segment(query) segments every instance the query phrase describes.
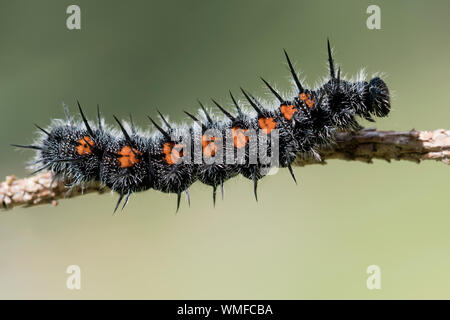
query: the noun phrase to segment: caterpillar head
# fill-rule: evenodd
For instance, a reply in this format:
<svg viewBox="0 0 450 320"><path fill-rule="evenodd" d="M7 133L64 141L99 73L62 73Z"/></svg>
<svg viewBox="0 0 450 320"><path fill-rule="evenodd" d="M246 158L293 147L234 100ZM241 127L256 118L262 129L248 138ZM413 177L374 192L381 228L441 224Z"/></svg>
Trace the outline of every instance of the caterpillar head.
<svg viewBox="0 0 450 320"><path fill-rule="evenodd" d="M386 84L380 77L375 77L370 80L368 87L368 93L369 93L367 106L372 114L374 114L379 117L384 117L388 115L390 111L390 101L389 90Z"/></svg>

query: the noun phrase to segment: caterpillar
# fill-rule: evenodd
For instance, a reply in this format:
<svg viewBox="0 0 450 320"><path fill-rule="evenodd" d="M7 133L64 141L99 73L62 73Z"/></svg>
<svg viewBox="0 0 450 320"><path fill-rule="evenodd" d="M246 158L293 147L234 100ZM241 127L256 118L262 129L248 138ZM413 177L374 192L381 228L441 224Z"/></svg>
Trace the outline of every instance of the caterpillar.
<svg viewBox="0 0 450 320"><path fill-rule="evenodd" d="M34 170L32 174L48 169L53 173L54 181L63 179L69 189L96 181L120 195L114 209L115 213L122 202L122 210L126 205L131 194L151 189L177 194L176 210L179 211L181 195L185 193L190 204L189 187L197 180L213 188L213 205L219 187L223 198L223 183L239 174L253 181L253 190L256 201L258 181L263 178L271 167L288 168L293 180L297 183L291 164L297 156L320 158L317 149L333 144L336 131L361 130L358 118L374 121L373 117L386 117L390 110L390 100L388 86L380 77L374 77L368 82L361 77L355 81L342 80L340 66L336 71L329 40L327 40L329 76L321 85L314 89L304 88L285 49L284 53L295 88L296 95L290 99L284 99L267 80L260 78L277 101L274 106L266 106L249 92L241 88L242 95L249 104L244 105L230 92L232 109L227 109L214 99L211 100L221 113L221 117L215 115L199 100L200 108L198 114L184 113L195 122L190 126L173 124L157 109L160 122L148 117L155 130L151 134L145 133L135 127L131 115L129 121L123 122L113 116L119 128L113 128L106 125L97 104L97 122L95 126L88 121L78 100L79 118L72 117L65 105L65 119L54 119L46 129L36 125L40 135L33 144L11 146L36 150L36 156L29 166Z"/></svg>

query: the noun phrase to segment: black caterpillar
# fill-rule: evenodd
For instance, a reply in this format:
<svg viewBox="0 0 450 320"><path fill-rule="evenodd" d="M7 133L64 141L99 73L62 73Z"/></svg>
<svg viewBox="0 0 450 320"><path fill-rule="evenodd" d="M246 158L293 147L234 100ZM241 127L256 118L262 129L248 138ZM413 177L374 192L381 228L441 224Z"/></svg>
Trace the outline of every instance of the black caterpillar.
<svg viewBox="0 0 450 320"><path fill-rule="evenodd" d="M389 90L382 78L374 77L368 82L361 80L351 82L341 79L340 67L336 72L328 40L328 54L330 77L319 88L312 90L303 87L294 69L288 54L284 51L298 94L290 100L284 99L266 80L262 80L279 102L276 108L264 107L256 98L241 88L243 94L254 111L245 111L230 92L235 111L228 111L215 100L212 101L226 117L216 118L201 104L200 118L184 112L197 123L192 126L174 126L158 111L162 125L149 118L157 130L150 136L138 132L131 119L125 126L114 116L121 132L106 127L97 106L98 122L94 128L87 120L79 103L78 104L82 122L73 120L65 107L66 120L54 120L48 129L44 129L36 125L42 134L33 145L12 145L37 150L36 159L32 162L33 174L48 169L54 174L54 179L64 179L69 188L91 182L96 181L118 193L120 197L115 207L115 212L124 198L123 209L132 193L151 189L177 194L177 212L182 192L186 193L189 202L188 187L197 180L212 187L214 205L216 200L216 191L219 186L223 197L223 185L226 180L240 174L254 182L254 193L257 200L257 183L272 166L287 167L296 182L291 165L297 156L320 158L316 149L332 143L336 131L362 129L356 120L357 116L373 122L372 116L386 117L390 110ZM260 157L263 150L266 157Z"/></svg>

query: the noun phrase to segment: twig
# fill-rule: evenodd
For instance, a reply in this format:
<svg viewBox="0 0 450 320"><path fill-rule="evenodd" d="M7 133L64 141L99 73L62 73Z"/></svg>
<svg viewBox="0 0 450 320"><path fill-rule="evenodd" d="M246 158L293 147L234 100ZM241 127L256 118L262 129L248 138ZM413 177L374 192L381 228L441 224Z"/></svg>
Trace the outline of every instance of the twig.
<svg viewBox="0 0 450 320"><path fill-rule="evenodd" d="M353 133L338 133L337 138L337 143L328 149L318 150L322 160L297 158L294 165L301 166L312 164L326 164L326 160L334 159L362 161L370 164L373 159L392 160L407 160L419 163L422 160L438 160L450 165L450 130L418 131L413 130L405 132L366 130ZM0 201L5 209L12 208L16 206L32 206L45 203L50 203L57 205L57 200L94 192L105 192L100 184L96 183L83 187L74 187L68 195L63 182L55 182L51 187L52 175L49 171L34 176L22 179L17 179L12 175L0 184Z"/></svg>

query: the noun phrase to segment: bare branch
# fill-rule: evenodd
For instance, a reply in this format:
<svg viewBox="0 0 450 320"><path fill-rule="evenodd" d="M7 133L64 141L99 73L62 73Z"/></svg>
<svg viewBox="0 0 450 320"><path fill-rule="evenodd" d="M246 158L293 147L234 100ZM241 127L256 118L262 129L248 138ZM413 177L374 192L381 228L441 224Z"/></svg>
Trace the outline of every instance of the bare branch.
<svg viewBox="0 0 450 320"><path fill-rule="evenodd" d="M0 189L0 201L4 209L9 209L14 207L23 205L27 207L46 203L50 203L55 206L57 205L59 199L70 198L77 196L94 192L102 193L106 190L99 185L101 184L95 183L84 186L84 188L77 186L69 190L64 184L64 182L55 182L50 186L53 177L51 172L44 172L27 178L20 179L16 179L14 175L6 177L5 181L1 182Z"/></svg>
<svg viewBox="0 0 450 320"><path fill-rule="evenodd" d="M312 164L325 164L327 160L334 159L362 161L370 164L373 159L392 160L407 160L419 163L422 160L435 160L450 164L450 130L418 131L413 130L405 132L366 130L353 133L338 133L337 142L334 146L318 151L322 160L297 158L294 165L301 166ZM51 187L52 173L44 172L35 176L17 180L13 175L8 177L0 184L0 201L5 209L12 208L16 206L32 206L45 203L57 204L58 199L69 198L84 194L95 192L101 193L105 190L100 184L96 183L83 187L74 187L69 194L63 182L55 182Z"/></svg>
<svg viewBox="0 0 450 320"><path fill-rule="evenodd" d="M299 157L295 160L295 165L302 166L309 164L325 164L325 161L330 159L353 160L371 163L373 159L379 159L388 161L395 160L406 160L418 163L422 160L435 160L450 164L450 130L439 129L432 131L419 131L413 130L404 132L388 131L377 131L373 129L368 129L357 132L351 133L337 133L337 143L328 149L324 149L319 151L322 161L311 159L303 159Z"/></svg>

